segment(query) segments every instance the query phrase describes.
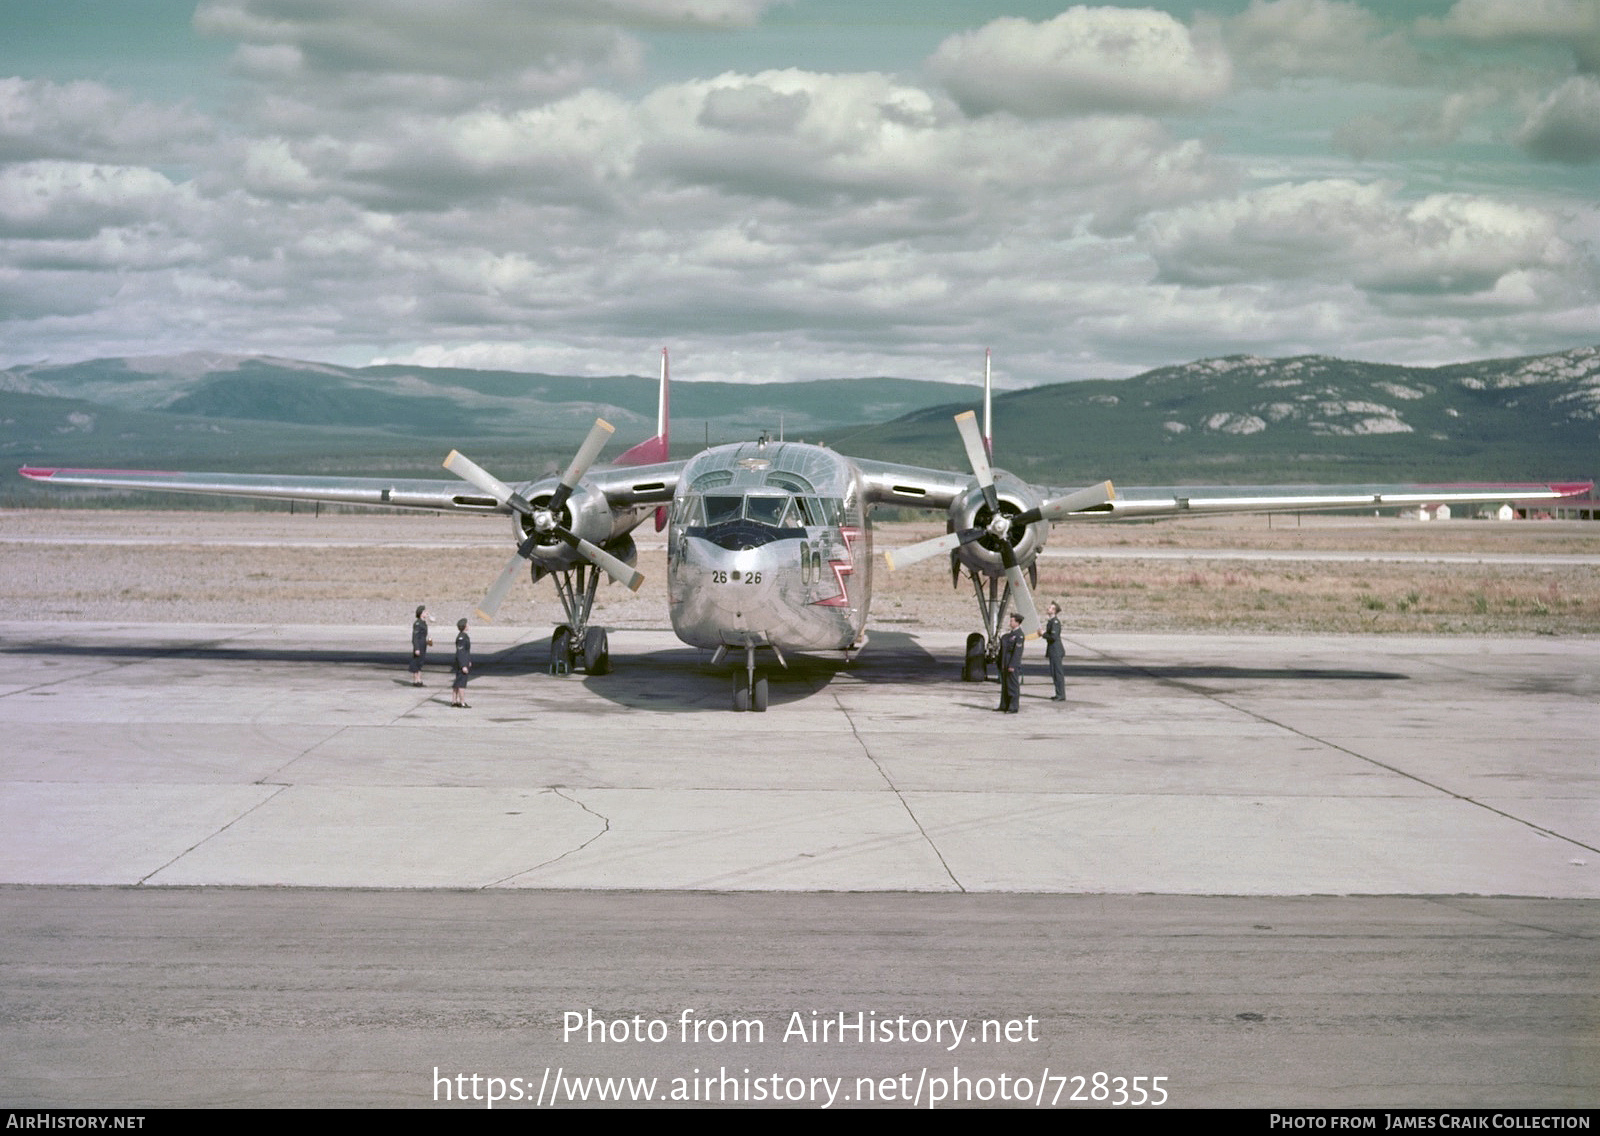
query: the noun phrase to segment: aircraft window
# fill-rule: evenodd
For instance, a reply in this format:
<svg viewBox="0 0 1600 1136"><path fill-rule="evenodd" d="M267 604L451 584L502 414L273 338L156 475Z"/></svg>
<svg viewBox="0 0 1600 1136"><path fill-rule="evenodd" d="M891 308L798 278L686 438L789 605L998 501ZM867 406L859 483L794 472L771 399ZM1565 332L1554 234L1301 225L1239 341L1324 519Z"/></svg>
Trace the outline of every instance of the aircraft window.
<svg viewBox="0 0 1600 1136"><path fill-rule="evenodd" d="M816 526L839 527L844 521L843 503L838 499L807 496L799 499L802 505L806 524Z"/></svg>
<svg viewBox="0 0 1600 1136"><path fill-rule="evenodd" d="M813 487L797 475L785 472L775 472L767 475L765 483L769 486L786 489L795 494L808 494L814 492Z"/></svg>
<svg viewBox="0 0 1600 1136"><path fill-rule="evenodd" d="M672 522L682 525L697 526L703 524L703 518L702 499L696 495L691 495L679 499L675 504L675 515Z"/></svg>
<svg viewBox="0 0 1600 1136"><path fill-rule="evenodd" d="M789 497L761 496L751 495L746 500L746 517L751 520L776 527L782 527L787 508L794 499Z"/></svg>
<svg viewBox="0 0 1600 1136"><path fill-rule="evenodd" d="M690 487L690 491L701 491L730 484L735 476L731 470L711 470L695 479Z"/></svg>
<svg viewBox="0 0 1600 1136"><path fill-rule="evenodd" d="M715 525L740 518L744 501L743 497L739 495L708 494L704 499L706 525Z"/></svg>

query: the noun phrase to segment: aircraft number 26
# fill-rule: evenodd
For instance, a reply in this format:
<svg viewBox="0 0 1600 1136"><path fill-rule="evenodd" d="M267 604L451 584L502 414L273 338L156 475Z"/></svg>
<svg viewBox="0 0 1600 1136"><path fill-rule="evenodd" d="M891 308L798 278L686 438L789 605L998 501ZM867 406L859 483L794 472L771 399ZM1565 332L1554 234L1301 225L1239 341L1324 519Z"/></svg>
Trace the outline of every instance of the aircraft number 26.
<svg viewBox="0 0 1600 1136"><path fill-rule="evenodd" d="M739 573L735 571L732 575L732 582L753 585L761 583L761 572L755 572ZM719 584L725 584L729 582L730 572L722 570L713 570L710 574L712 583Z"/></svg>

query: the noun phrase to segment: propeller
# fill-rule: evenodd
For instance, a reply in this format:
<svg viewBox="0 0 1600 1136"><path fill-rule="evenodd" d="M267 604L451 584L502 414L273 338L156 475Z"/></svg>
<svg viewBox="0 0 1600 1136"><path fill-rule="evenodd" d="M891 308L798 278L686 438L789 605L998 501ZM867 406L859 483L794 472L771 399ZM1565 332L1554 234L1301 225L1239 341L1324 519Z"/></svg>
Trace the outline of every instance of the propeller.
<svg viewBox="0 0 1600 1136"><path fill-rule="evenodd" d="M479 618L492 619L508 593L523 563L529 560L535 546L550 537L560 539L576 550L579 556L631 590L637 591L644 581L644 576L616 557L560 525L557 519L561 510L614 431L614 427L602 419L598 419L563 474L547 505L537 508L509 486L457 451L452 451L443 463L444 467L484 492L520 516L531 533L520 545L487 591L477 611Z"/></svg>
<svg viewBox="0 0 1600 1136"><path fill-rule="evenodd" d="M990 519L987 525L947 533L900 549L885 551L885 562L892 571L990 536L995 537L1015 606L1030 631L1040 626L1039 616L1009 537L1012 526L1020 524L1024 526L1043 520L1060 520L1073 513L1104 504L1115 499L1114 485L1107 481L1054 498L1019 514L1009 515L1001 513L992 469L974 413L970 411L954 416L969 462L989 510Z"/></svg>

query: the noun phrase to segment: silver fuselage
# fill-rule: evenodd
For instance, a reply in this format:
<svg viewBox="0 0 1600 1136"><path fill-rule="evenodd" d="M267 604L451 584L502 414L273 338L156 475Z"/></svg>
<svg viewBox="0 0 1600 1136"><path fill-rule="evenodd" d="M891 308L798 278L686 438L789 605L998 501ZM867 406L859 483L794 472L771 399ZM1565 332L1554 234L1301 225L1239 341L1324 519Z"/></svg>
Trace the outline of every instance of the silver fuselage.
<svg viewBox="0 0 1600 1136"><path fill-rule="evenodd" d="M872 560L871 536L859 471L849 459L820 446L769 441L716 447L689 460L677 483L668 534L668 594L673 630L684 642L701 647L775 646L780 651L848 650L861 642L870 600Z"/></svg>

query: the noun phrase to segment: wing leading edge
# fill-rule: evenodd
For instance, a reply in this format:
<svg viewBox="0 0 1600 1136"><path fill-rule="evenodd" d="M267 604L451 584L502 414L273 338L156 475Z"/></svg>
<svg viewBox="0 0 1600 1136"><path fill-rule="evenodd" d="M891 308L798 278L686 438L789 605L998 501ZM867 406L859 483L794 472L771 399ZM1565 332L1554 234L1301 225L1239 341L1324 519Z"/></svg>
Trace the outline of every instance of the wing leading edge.
<svg viewBox="0 0 1600 1136"><path fill-rule="evenodd" d="M509 514L510 508L461 480L399 479L334 476L267 475L137 470L22 467L18 472L27 479L58 486L169 492L324 502L324 503L484 514ZM600 489L613 509L670 502L682 462L591 471L585 480Z"/></svg>
<svg viewBox="0 0 1600 1136"><path fill-rule="evenodd" d="M457 480L393 479L334 476L290 476L163 471L25 467L18 471L23 477L52 485L313 501L329 503L475 513L508 513L494 498L473 492L473 487Z"/></svg>
<svg viewBox="0 0 1600 1136"><path fill-rule="evenodd" d="M1390 484L1329 485L1128 487L1119 483L1111 500L1049 518L1064 523L1121 521L1207 514L1340 510L1508 502L1556 501L1590 491L1594 483ZM893 463L857 460L869 502L943 511L974 487L974 476ZM1054 500L1071 490L1032 485L1028 487L1043 500Z"/></svg>
<svg viewBox="0 0 1600 1136"><path fill-rule="evenodd" d="M1209 514L1310 511L1543 501L1555 501L1591 490L1592 483L1505 483L1476 485L1401 485L1182 487L1120 487L1115 499L1096 509L1073 513L1060 519L1070 522L1129 520Z"/></svg>

